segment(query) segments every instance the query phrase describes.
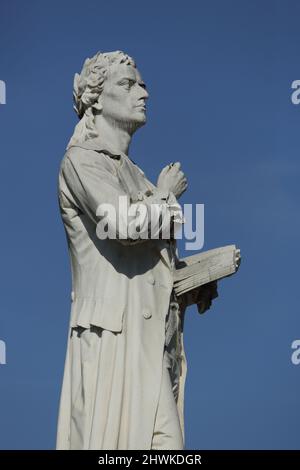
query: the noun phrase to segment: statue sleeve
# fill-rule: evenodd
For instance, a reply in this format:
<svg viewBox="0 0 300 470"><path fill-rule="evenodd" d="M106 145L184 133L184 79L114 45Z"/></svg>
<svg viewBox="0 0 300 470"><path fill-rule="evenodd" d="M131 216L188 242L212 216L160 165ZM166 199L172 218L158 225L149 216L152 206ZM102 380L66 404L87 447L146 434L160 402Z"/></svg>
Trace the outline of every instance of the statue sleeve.
<svg viewBox="0 0 300 470"><path fill-rule="evenodd" d="M120 183L118 177L113 171L106 159L89 151L84 152L80 149L66 154L61 164L61 175L79 211L86 214L97 226L97 238L110 238L118 240L122 244L129 245L144 242L150 239L161 238L170 238L171 229L180 207L176 202L176 198L169 194L158 194L148 196L144 195L141 199L133 202Z"/></svg>

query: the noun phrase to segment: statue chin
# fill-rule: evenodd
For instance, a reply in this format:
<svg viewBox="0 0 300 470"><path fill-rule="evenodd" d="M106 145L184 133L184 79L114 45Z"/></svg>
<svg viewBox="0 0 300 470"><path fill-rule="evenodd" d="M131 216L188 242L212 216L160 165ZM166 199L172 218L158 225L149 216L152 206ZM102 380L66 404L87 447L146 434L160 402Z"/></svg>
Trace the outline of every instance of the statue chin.
<svg viewBox="0 0 300 470"><path fill-rule="evenodd" d="M111 117L105 116L105 118L110 124L113 128L117 129L121 129L127 132L129 133L127 134L133 135L138 129L146 124L146 115L142 115L142 112L140 117L135 117L131 119L114 119Z"/></svg>
<svg viewBox="0 0 300 470"><path fill-rule="evenodd" d="M146 124L146 117L140 119L136 119L125 121L120 121L116 122L115 126L127 131L130 135L133 135L138 129Z"/></svg>

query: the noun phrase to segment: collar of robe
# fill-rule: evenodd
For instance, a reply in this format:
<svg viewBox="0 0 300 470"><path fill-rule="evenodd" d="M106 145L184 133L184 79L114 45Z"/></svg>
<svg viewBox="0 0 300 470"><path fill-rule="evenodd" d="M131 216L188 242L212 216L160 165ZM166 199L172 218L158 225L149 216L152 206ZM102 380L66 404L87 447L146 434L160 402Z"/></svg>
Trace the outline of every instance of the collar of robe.
<svg viewBox="0 0 300 470"><path fill-rule="evenodd" d="M93 138L95 139L90 139L83 142L80 142L73 145L70 147L78 147L89 150L93 150L99 152L103 152L107 153L110 157L116 159L120 159L122 155L123 156L130 158L125 154L112 148L112 147L108 145L102 140L98 138Z"/></svg>

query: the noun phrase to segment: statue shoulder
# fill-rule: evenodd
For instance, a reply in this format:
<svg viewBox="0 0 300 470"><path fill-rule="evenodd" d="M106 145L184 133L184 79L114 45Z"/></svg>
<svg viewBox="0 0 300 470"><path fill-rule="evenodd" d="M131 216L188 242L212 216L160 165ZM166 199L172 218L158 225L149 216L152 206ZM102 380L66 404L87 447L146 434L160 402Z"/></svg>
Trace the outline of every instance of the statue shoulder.
<svg viewBox="0 0 300 470"><path fill-rule="evenodd" d="M103 151L100 152L90 149L83 148L79 146L72 146L66 150L65 154L61 163L62 168L71 164L74 168L79 170L82 168L90 166L97 168L101 168L104 172L106 170L111 173L115 173L115 168L114 163L108 154Z"/></svg>

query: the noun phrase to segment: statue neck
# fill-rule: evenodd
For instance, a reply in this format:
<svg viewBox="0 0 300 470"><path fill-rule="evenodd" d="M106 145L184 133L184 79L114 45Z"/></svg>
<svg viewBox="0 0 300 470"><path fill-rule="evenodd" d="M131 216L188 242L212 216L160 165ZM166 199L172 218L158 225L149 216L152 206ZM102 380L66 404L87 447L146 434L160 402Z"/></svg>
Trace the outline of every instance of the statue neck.
<svg viewBox="0 0 300 470"><path fill-rule="evenodd" d="M122 127L116 122L111 122L109 121L101 115L95 116L95 127L98 134L104 142L112 148L128 155L129 149L130 144L132 136L128 129Z"/></svg>

